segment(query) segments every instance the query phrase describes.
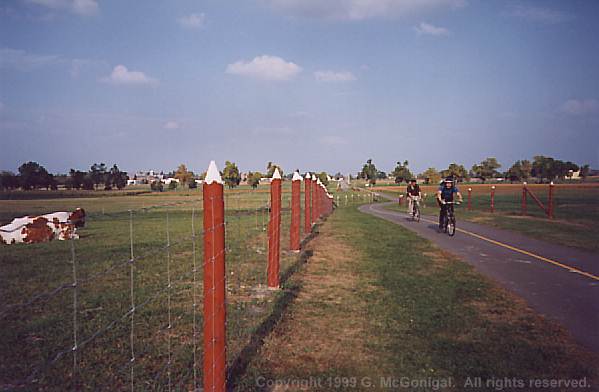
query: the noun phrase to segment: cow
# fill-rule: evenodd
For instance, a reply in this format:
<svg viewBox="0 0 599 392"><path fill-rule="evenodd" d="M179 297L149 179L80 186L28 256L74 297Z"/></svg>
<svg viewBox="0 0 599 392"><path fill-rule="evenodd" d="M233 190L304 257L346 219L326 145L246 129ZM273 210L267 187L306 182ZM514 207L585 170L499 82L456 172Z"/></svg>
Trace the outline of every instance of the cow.
<svg viewBox="0 0 599 392"><path fill-rule="evenodd" d="M78 208L73 212L59 212L33 217L27 216L19 218L15 218L11 223L0 227L0 242L5 244L22 243L36 243L50 241L54 239L62 240L75 239L79 238L76 229L85 226L85 212L83 208Z"/></svg>

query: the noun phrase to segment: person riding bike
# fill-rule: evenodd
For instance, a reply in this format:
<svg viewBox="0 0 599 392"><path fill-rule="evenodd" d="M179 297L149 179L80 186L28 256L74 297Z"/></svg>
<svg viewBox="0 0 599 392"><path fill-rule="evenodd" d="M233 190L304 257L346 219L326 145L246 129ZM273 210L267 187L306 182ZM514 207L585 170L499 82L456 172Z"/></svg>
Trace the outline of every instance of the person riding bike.
<svg viewBox="0 0 599 392"><path fill-rule="evenodd" d="M422 196L421 191L416 179L411 179L407 187L406 195L408 203L408 208L407 213L412 215L413 211L413 203L418 200L420 200Z"/></svg>
<svg viewBox="0 0 599 392"><path fill-rule="evenodd" d="M450 204L447 204L447 202L454 202L454 194L456 194L461 204L462 200L462 196L457 187L454 183L454 179L451 177L447 177L443 182L439 188L437 192L437 201L440 207L439 222L439 229L443 231L444 222L444 218L447 212L447 209L454 207Z"/></svg>

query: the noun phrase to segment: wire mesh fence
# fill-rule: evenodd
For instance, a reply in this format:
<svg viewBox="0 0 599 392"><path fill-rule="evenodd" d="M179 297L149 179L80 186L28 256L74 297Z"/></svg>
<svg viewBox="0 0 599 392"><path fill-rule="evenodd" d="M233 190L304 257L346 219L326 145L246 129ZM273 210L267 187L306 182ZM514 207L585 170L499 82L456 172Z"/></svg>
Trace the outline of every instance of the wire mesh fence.
<svg viewBox="0 0 599 392"><path fill-rule="evenodd" d="M0 255L3 270L1 294L0 321L3 338L0 344L0 390L201 390L205 374L205 325L212 321L205 316L207 290L205 286L206 248L205 210L208 200L200 194L196 199L145 206L137 209L101 211L90 215L85 229L80 232L80 239L2 248ZM221 226L226 234L222 256L226 257L224 276L220 277L226 293L226 322L225 349L221 354L230 369L252 339L252 335L273 310L280 291L267 288L267 257L269 245L270 195L265 191L232 190L224 193L224 219ZM298 253L291 251L291 184L284 182L281 196L280 225L277 229L280 240L280 274L284 275L298 260ZM352 190L333 194L328 210L321 206L318 216L331 212L333 200L339 207L370 201L371 196ZM305 192L301 192L301 226L305 223ZM228 372L226 382L232 384L235 374ZM221 256L213 252L208 262ZM215 222L209 230L215 230L220 225ZM301 227L302 239L308 233Z"/></svg>

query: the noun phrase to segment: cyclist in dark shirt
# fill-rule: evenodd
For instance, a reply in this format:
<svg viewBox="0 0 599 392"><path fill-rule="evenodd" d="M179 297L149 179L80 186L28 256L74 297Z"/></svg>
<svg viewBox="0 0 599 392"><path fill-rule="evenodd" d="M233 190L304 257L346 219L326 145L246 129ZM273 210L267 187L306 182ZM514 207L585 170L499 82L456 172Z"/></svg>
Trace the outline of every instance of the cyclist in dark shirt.
<svg viewBox="0 0 599 392"><path fill-rule="evenodd" d="M445 203L454 201L454 194L456 194L460 202L462 202L462 196L458 188L454 184L453 178L449 177L444 180L437 192L437 200L440 207L439 222L439 229L443 230L443 219L445 215L447 209L451 206Z"/></svg>
<svg viewBox="0 0 599 392"><path fill-rule="evenodd" d="M419 186L417 183L416 179L411 179L407 187L406 198L407 196L408 204L408 214L411 214L413 210L413 202L416 200L420 200L421 198L421 191Z"/></svg>

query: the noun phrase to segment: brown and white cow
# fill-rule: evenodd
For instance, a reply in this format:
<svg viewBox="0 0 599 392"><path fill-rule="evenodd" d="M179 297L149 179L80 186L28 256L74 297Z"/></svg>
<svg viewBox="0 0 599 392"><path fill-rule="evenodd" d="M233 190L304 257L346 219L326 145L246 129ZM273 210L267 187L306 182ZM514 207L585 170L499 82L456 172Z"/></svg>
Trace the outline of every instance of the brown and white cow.
<svg viewBox="0 0 599 392"><path fill-rule="evenodd" d="M33 217L27 216L20 218L16 218L9 224L0 227L0 242L7 244L18 243L33 243L44 242L56 239L60 240L75 239L79 238L76 229L85 225L85 210L78 208L73 212L59 212Z"/></svg>

